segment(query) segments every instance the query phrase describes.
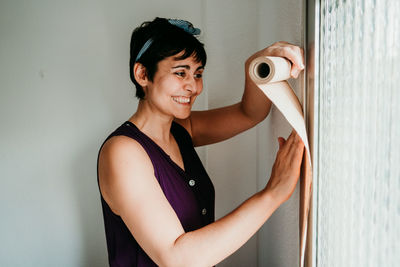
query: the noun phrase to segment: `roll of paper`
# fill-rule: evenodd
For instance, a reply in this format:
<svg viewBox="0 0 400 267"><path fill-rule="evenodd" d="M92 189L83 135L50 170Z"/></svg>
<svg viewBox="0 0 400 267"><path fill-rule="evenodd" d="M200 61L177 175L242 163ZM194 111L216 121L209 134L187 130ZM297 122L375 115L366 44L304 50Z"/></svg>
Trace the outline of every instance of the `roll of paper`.
<svg viewBox="0 0 400 267"><path fill-rule="evenodd" d="M283 57L271 57L263 56L254 59L251 63L249 69L249 73L250 77L257 86L272 102L280 111L302 140L305 146L305 150L301 175L300 208L299 212L300 244L300 261L299 266L303 267L307 236L307 226L312 186L312 167L308 140L304 118L300 102L287 81L290 77L291 63Z"/></svg>

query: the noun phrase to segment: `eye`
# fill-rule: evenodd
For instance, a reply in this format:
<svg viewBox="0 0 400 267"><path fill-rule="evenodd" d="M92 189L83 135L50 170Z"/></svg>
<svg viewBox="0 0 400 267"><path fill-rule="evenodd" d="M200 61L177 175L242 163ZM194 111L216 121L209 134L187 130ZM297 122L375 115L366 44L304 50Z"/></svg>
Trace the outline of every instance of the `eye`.
<svg viewBox="0 0 400 267"><path fill-rule="evenodd" d="M180 77L185 77L185 72L175 72L176 75Z"/></svg>
<svg viewBox="0 0 400 267"><path fill-rule="evenodd" d="M198 73L193 76L196 76L194 77L198 79L203 77L202 73Z"/></svg>

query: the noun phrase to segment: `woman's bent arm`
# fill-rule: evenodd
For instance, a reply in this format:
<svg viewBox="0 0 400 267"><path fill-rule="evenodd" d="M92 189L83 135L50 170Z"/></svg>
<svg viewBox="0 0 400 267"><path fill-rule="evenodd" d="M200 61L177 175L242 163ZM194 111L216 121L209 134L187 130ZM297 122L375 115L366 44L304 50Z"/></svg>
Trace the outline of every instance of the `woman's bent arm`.
<svg viewBox="0 0 400 267"><path fill-rule="evenodd" d="M195 231L186 233L180 236L176 241L173 249L176 253L171 253L171 257L176 257L170 261L181 263L174 266L212 266L220 262L233 253L249 240L258 230L278 207L280 203L264 190L252 196L233 211L227 215L213 223Z"/></svg>

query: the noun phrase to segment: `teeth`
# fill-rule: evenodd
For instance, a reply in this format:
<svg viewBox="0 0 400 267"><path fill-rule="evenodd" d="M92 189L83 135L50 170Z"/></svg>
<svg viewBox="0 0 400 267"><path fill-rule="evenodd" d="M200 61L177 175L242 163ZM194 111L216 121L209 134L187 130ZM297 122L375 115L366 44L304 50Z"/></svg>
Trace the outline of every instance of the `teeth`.
<svg viewBox="0 0 400 267"><path fill-rule="evenodd" d="M180 97L172 97L173 100L178 103L188 103L190 102L190 98L188 97L178 96Z"/></svg>

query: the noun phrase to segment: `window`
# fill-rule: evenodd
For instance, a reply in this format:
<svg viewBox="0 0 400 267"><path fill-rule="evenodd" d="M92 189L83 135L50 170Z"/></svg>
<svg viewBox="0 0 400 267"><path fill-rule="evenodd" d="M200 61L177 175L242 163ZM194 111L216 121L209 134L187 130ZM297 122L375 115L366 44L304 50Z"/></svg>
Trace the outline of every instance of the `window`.
<svg viewBox="0 0 400 267"><path fill-rule="evenodd" d="M314 141L314 147L318 151L314 158L314 166L318 166L315 174L313 207L314 211L314 266L398 266L400 261L400 1L384 0L375 1L369 0L340 1L320 0L315 7L319 9L319 51L315 50L316 54L318 87L314 92L318 101L315 110L315 129L317 136Z"/></svg>

